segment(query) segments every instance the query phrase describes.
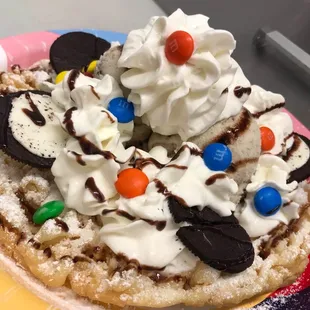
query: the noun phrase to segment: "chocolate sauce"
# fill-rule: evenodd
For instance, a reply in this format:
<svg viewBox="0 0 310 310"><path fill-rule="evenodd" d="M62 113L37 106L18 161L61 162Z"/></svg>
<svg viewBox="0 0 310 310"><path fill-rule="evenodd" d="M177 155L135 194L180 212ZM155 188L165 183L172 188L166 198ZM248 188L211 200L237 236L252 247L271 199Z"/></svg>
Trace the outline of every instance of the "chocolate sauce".
<svg viewBox="0 0 310 310"><path fill-rule="evenodd" d="M265 111L258 112L253 114L253 117L258 118L262 115L269 112L274 110L277 109L281 108L285 106L285 102L281 103L279 103L271 107L264 110Z"/></svg>
<svg viewBox="0 0 310 310"><path fill-rule="evenodd" d="M91 260L89 258L80 256L76 256L73 258L73 262L75 263L80 262L90 262Z"/></svg>
<svg viewBox="0 0 310 310"><path fill-rule="evenodd" d="M232 127L228 128L227 131L219 135L213 139L213 142L217 142L222 143L227 145L231 144L242 134L249 128L251 120L251 116L247 110L243 109L241 113L238 121L237 124Z"/></svg>
<svg viewBox="0 0 310 310"><path fill-rule="evenodd" d="M65 112L64 117L63 124L65 125L66 129L71 136L75 136L76 133L73 122L71 118L72 118L72 113L77 109L76 107L72 107Z"/></svg>
<svg viewBox="0 0 310 310"><path fill-rule="evenodd" d="M103 203L105 200L105 198L103 194L97 186L93 177L89 177L86 181L85 184L85 188L89 190L94 198L100 203Z"/></svg>
<svg viewBox="0 0 310 310"><path fill-rule="evenodd" d="M157 192L162 194L166 196L170 195L171 194L168 190L166 186L158 179L154 179L155 185L156 183L156 188L158 189Z"/></svg>
<svg viewBox="0 0 310 310"><path fill-rule="evenodd" d="M19 244L26 239L26 234L23 232L21 232L16 242L17 246Z"/></svg>
<svg viewBox="0 0 310 310"><path fill-rule="evenodd" d="M208 187L209 186L215 183L218 179L222 179L226 178L226 175L222 173L217 173L219 174L215 174L208 178L205 183Z"/></svg>
<svg viewBox="0 0 310 310"><path fill-rule="evenodd" d="M98 100L100 100L100 96L98 94L95 90L93 86L89 86L91 87L92 94L93 93Z"/></svg>
<svg viewBox="0 0 310 310"><path fill-rule="evenodd" d="M31 110L24 108L22 110L31 120L35 125L39 126L43 126L46 124L46 120L32 100L30 95L28 92L25 94L25 98L28 100Z"/></svg>
<svg viewBox="0 0 310 310"><path fill-rule="evenodd" d="M187 166L183 166L174 164L171 164L164 167L169 168L174 168L182 170L186 170L189 168Z"/></svg>
<svg viewBox="0 0 310 310"><path fill-rule="evenodd" d="M65 222L58 218L55 218L55 222L57 226L61 228L64 232L68 232L69 231L69 227L68 226Z"/></svg>
<svg viewBox="0 0 310 310"><path fill-rule="evenodd" d="M21 68L19 64L15 64L11 66L11 70L13 71L17 69L20 70Z"/></svg>
<svg viewBox="0 0 310 310"><path fill-rule="evenodd" d="M166 221L156 221L145 219L141 219L150 225L155 226L158 231L162 231L166 226L167 222L166 224Z"/></svg>
<svg viewBox="0 0 310 310"><path fill-rule="evenodd" d="M228 88L226 88L222 91L222 95L225 94L229 93L228 92Z"/></svg>
<svg viewBox="0 0 310 310"><path fill-rule="evenodd" d="M38 249L36 250L40 249L41 245L41 243L37 241L32 238L28 241L28 244L31 244L33 248Z"/></svg>
<svg viewBox="0 0 310 310"><path fill-rule="evenodd" d="M294 135L294 132L291 133L287 136L284 138L284 142L285 142L289 139Z"/></svg>
<svg viewBox="0 0 310 310"><path fill-rule="evenodd" d="M68 86L71 92L75 87L75 85L76 81L80 74L80 71L76 69L72 69L70 73L67 81L68 85Z"/></svg>
<svg viewBox="0 0 310 310"><path fill-rule="evenodd" d="M229 173L233 173L237 171L237 169L247 164L252 163L256 163L258 162L258 158L249 158L241 160L240 160L233 163L227 168L226 172Z"/></svg>
<svg viewBox="0 0 310 310"><path fill-rule="evenodd" d="M103 215L107 215L108 214L117 211L113 209L114 210L110 210L106 209L107 210L103 210L101 214Z"/></svg>
<svg viewBox="0 0 310 310"><path fill-rule="evenodd" d="M90 141L84 136L80 137L76 137L77 141L78 140L82 150L85 154L90 155L101 155L106 159L115 159L115 157L112 153L108 151L104 151L100 150L97 146Z"/></svg>
<svg viewBox="0 0 310 310"><path fill-rule="evenodd" d="M283 204L283 208L289 206L292 202L293 201L289 201Z"/></svg>
<svg viewBox="0 0 310 310"><path fill-rule="evenodd" d="M161 169L166 166L165 165L160 163L156 160L153 158L140 158L135 161L133 167L141 170L147 166L151 164L155 166L159 169Z"/></svg>
<svg viewBox="0 0 310 310"><path fill-rule="evenodd" d="M129 220L134 221L136 218L125 211L121 210L117 210L116 213L117 215L127 218Z"/></svg>
<svg viewBox="0 0 310 310"><path fill-rule="evenodd" d="M192 148L187 145L183 145L173 157L171 160L172 161L173 161L179 158L179 157L184 150L187 149L190 151L190 155L197 156L203 157L202 156L202 152L199 150L195 148Z"/></svg>
<svg viewBox="0 0 310 310"><path fill-rule="evenodd" d="M86 166L86 162L82 159L82 154L79 154L74 151L70 151L76 158L76 160L80 165L85 166Z"/></svg>
<svg viewBox="0 0 310 310"><path fill-rule="evenodd" d="M244 94L250 95L252 90L251 91L251 87L246 87L236 86L234 89L234 93L237 98L241 98Z"/></svg>
<svg viewBox="0 0 310 310"><path fill-rule="evenodd" d="M300 138L296 135L294 135L294 141L292 147L288 150L286 155L283 158L283 160L287 162L293 155L298 149L301 143L301 142Z"/></svg>
<svg viewBox="0 0 310 310"><path fill-rule="evenodd" d="M52 256L52 252L50 248L49 247L47 248L42 252L49 258Z"/></svg>
<svg viewBox="0 0 310 310"><path fill-rule="evenodd" d="M106 113L109 119L112 124L115 123L114 119L112 118L110 114L106 111L103 110L100 112L105 113Z"/></svg>

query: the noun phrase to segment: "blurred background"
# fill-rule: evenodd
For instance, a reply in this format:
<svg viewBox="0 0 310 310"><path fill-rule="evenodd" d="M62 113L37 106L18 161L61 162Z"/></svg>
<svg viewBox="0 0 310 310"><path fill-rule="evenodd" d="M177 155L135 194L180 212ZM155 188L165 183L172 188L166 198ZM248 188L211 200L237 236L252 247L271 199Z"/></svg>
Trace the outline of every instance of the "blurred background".
<svg viewBox="0 0 310 310"><path fill-rule="evenodd" d="M237 41L237 48L232 55L239 63L250 81L272 91L281 93L286 99L286 107L310 129L310 56L298 55L309 66L300 71L298 66L292 63L292 58L285 54L285 50L274 48L276 44L268 44L262 49L258 50L253 43L253 38L258 29L264 27L278 31L284 36L306 52L310 54L310 0L157 0L156 3L169 15L178 7L188 14L195 14L200 13L210 17L209 23L211 27L230 31ZM294 46L288 46L286 41L285 46L295 50Z"/></svg>

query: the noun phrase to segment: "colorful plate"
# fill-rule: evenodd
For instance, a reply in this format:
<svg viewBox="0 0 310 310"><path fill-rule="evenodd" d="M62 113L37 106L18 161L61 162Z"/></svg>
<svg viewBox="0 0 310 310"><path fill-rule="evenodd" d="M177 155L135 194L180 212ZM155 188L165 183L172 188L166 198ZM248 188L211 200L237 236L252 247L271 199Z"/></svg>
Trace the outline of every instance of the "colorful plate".
<svg viewBox="0 0 310 310"><path fill-rule="evenodd" d="M40 59L49 58L49 49L54 40L60 35L72 31L83 31L91 33L108 41L118 41L123 44L126 39L126 34L92 29L71 29L69 30L57 30L32 33L6 38L0 40L0 71L6 71L12 64L18 64L22 67L28 67ZM299 304L306 307L303 309L308 309L310 297L310 264L302 276L291 286L273 293L257 297L248 301L241 305L230 310L250 309L256 305L263 301L262 305L266 305L266 309L270 310L287 309L300 309L293 306ZM54 306L49 305L49 303L41 299L14 280L5 271L0 269L0 306L1 310L25 309L38 310L57 310ZM288 112L293 120L295 131L310 138L310 131ZM287 301L283 302L283 300L278 297L285 294ZM293 301L293 305L289 303L291 298ZM290 306L285 308L281 307L290 304Z"/></svg>

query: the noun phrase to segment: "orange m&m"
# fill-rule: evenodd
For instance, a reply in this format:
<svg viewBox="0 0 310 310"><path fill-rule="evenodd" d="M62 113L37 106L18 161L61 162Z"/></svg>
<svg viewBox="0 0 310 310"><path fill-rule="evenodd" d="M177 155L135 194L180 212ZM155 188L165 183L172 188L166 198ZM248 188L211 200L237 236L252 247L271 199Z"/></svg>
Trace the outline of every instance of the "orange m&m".
<svg viewBox="0 0 310 310"><path fill-rule="evenodd" d="M270 128L266 127L260 127L261 139L261 146L263 151L268 151L272 149L274 147L275 143L275 136L273 132Z"/></svg>
<svg viewBox="0 0 310 310"><path fill-rule="evenodd" d="M124 170L118 175L118 179L115 183L116 190L117 190L120 195L126 198L133 198L144 194L149 183L149 180L145 173L138 169L134 168L129 168Z"/></svg>
<svg viewBox="0 0 310 310"><path fill-rule="evenodd" d="M176 65L183 65L189 60L193 53L194 49L194 41L191 35L188 33L184 31L178 31L174 32L167 38L165 46L165 54L168 61Z"/></svg>

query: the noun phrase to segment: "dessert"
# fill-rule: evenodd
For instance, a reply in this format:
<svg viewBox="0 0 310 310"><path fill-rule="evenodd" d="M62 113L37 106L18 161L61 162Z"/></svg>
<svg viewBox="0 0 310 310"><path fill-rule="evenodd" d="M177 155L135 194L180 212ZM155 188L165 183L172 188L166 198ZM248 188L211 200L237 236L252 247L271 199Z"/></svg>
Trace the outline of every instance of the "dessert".
<svg viewBox="0 0 310 310"><path fill-rule="evenodd" d="M51 48L51 63L58 75L53 83L42 83L50 93L35 91L17 92L1 98L1 133L0 232L1 250L49 287L68 287L75 293L96 303L119 306L164 307L179 304L194 306L210 305L218 307L232 305L259 294L269 292L292 282L305 268L310 250L309 163L310 152L308 139L293 132L292 120L282 109L285 98L251 84L231 56L236 43L229 32L210 28L207 17L200 15L189 16L178 10L169 17L153 17L145 28L132 31L123 47L115 43L111 46L83 33L73 33L60 37ZM85 38L85 44L77 44L76 38ZM73 49L78 57L68 57ZM102 42L103 50L98 54L98 47Z"/></svg>

